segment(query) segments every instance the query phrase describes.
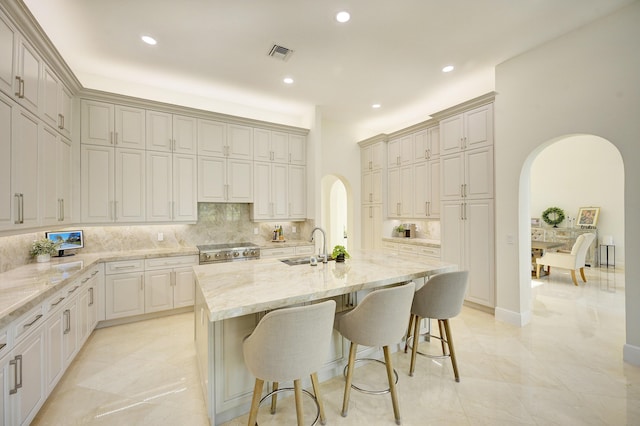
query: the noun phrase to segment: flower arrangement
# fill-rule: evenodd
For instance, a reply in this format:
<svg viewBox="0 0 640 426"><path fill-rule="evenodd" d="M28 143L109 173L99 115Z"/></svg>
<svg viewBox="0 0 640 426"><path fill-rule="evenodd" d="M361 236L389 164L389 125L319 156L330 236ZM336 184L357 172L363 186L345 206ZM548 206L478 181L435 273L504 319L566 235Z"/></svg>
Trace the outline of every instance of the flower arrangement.
<svg viewBox="0 0 640 426"><path fill-rule="evenodd" d="M31 257L36 257L40 255L52 255L57 253L60 243L56 243L46 238L43 238L38 240L33 241L31 248L29 254L30 252Z"/></svg>

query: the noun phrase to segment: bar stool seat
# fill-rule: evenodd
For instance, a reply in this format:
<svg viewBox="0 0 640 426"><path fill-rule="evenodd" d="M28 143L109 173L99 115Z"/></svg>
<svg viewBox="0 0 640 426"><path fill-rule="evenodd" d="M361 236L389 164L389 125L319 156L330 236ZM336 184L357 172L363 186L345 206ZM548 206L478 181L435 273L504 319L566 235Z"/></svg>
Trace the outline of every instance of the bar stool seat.
<svg viewBox="0 0 640 426"><path fill-rule="evenodd" d="M411 336L407 336L407 343L412 340L412 351L409 375L413 376L415 368L416 355L418 354L434 358L451 358L456 383L460 381L456 357L449 323L449 319L458 315L461 311L464 298L468 284L468 271L458 271L434 275L415 293L411 310L409 331L413 323L413 332ZM429 335L430 337L441 340L442 355L428 355L418 351L420 322L421 318L432 318L438 320L440 336Z"/></svg>
<svg viewBox="0 0 640 426"><path fill-rule="evenodd" d="M317 372L325 361L329 352L336 303L332 299L324 302L305 306L281 309L270 312L264 316L255 329L243 342L243 352L246 366L256 378L248 423L248 426L256 426L259 404L268 398L272 398L271 413L275 413L277 394L290 388L277 389L280 382L293 381L298 426L302 426L304 421L302 398L303 392L312 397L317 404L317 415L312 424L316 425L318 418L323 425L326 420L317 377ZM315 396L301 388L301 379L306 376L310 376ZM273 382L273 391L261 399L262 390L265 381Z"/></svg>
<svg viewBox="0 0 640 426"><path fill-rule="evenodd" d="M401 425L401 420L394 377L394 371L390 354L389 346L401 341L405 331L407 314L409 314L415 288L413 281L402 285L373 291L364 297L361 302L352 310L336 315L334 328L350 341L350 347L342 411L342 416L347 417L351 389L355 367L357 345L362 345L383 348L388 383L392 401L396 423Z"/></svg>

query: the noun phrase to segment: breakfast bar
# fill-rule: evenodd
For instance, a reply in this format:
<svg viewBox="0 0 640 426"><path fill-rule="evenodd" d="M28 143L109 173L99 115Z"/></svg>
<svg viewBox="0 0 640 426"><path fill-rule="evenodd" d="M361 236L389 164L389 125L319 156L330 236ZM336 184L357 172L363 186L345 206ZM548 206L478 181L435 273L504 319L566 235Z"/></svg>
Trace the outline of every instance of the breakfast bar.
<svg viewBox="0 0 640 426"><path fill-rule="evenodd" d="M196 286L195 315L195 331L196 349L201 380L211 424L220 424L248 411L253 387L253 378L244 366L242 351L242 341L253 329L266 312L278 308L316 302L332 298L336 301L338 310L354 307L359 297L373 289L410 281L421 281L433 274L455 270L457 266L429 258L382 250L351 251L351 258L342 264L333 261L315 266L304 263L291 262L285 263L280 259L265 259L241 262L194 266ZM322 381L341 373L345 363L346 346L339 334L335 333L331 350L324 369L318 373Z"/></svg>

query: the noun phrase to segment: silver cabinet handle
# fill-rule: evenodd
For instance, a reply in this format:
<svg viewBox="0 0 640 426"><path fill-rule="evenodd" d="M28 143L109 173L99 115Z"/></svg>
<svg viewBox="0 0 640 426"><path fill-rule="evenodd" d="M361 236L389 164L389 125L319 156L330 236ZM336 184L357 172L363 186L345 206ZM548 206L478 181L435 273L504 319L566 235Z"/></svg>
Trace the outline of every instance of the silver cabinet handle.
<svg viewBox="0 0 640 426"><path fill-rule="evenodd" d="M18 76L14 77L17 81L18 91L14 93L16 94L14 95L23 100L24 96L24 80L22 77Z"/></svg>
<svg viewBox="0 0 640 426"><path fill-rule="evenodd" d="M19 98L20 98L20 92L21 78L20 76L16 76L15 78L17 82L17 91L15 92L15 96Z"/></svg>
<svg viewBox="0 0 640 426"><path fill-rule="evenodd" d="M24 328L28 328L35 324L43 315L41 314L37 314L33 321L23 326Z"/></svg>
<svg viewBox="0 0 640 426"><path fill-rule="evenodd" d="M132 264L132 265L115 266L112 268L116 270L120 270L134 268L137 266Z"/></svg>
<svg viewBox="0 0 640 426"><path fill-rule="evenodd" d="M94 287L90 287L89 290L89 302L88 306L93 306L94 302Z"/></svg>
<svg viewBox="0 0 640 426"><path fill-rule="evenodd" d="M425 216L429 216L429 212L428 207L429 202L427 201L425 201Z"/></svg>
<svg viewBox="0 0 640 426"><path fill-rule="evenodd" d="M16 210L17 208L16 215L16 219L14 220L14 224L20 224L21 222L21 194L19 193L14 193L14 198L16 202Z"/></svg>
<svg viewBox="0 0 640 426"><path fill-rule="evenodd" d="M84 278L81 282L81 284L83 284L89 280L90 278L91 277L88 277Z"/></svg>
<svg viewBox="0 0 640 426"><path fill-rule="evenodd" d="M62 302L65 298L66 297L60 297L57 301L51 304L51 306L56 306Z"/></svg>
<svg viewBox="0 0 640 426"><path fill-rule="evenodd" d="M460 219L463 220L464 220L464 216L463 209L464 203L460 203Z"/></svg>
<svg viewBox="0 0 640 426"><path fill-rule="evenodd" d="M17 393L18 389L22 387L22 355L17 355L9 362L10 366L15 366L14 375L14 388L10 389L9 394L11 395ZM20 363L20 367L18 367L18 362ZM21 378L18 380L18 376Z"/></svg>
<svg viewBox="0 0 640 426"><path fill-rule="evenodd" d="M94 276L99 273L99 270L96 270L92 272L91 276Z"/></svg>
<svg viewBox="0 0 640 426"><path fill-rule="evenodd" d="M467 185L465 182L464 187L464 197L467 197Z"/></svg>
<svg viewBox="0 0 640 426"><path fill-rule="evenodd" d="M114 133L112 130L110 133L110 144L114 145L112 144L114 144Z"/></svg>
<svg viewBox="0 0 640 426"><path fill-rule="evenodd" d="M115 132L115 138L114 136L115 145L118 145L118 132Z"/></svg>
<svg viewBox="0 0 640 426"><path fill-rule="evenodd" d="M464 198L464 184L461 184L460 187L460 194L461 198Z"/></svg>
<svg viewBox="0 0 640 426"><path fill-rule="evenodd" d="M71 327L71 314L70 309L65 309L67 310L63 311L63 315L65 319L65 328L63 332L63 334L67 334L70 333Z"/></svg>
<svg viewBox="0 0 640 426"><path fill-rule="evenodd" d="M372 170L372 160L369 160L369 170Z"/></svg>
<svg viewBox="0 0 640 426"><path fill-rule="evenodd" d="M20 223L23 224L24 222L24 194L22 193L20 193Z"/></svg>
<svg viewBox="0 0 640 426"><path fill-rule="evenodd" d="M68 294L70 294L76 291L79 287L80 286L75 285L77 286L74 286L70 291L69 289Z"/></svg>

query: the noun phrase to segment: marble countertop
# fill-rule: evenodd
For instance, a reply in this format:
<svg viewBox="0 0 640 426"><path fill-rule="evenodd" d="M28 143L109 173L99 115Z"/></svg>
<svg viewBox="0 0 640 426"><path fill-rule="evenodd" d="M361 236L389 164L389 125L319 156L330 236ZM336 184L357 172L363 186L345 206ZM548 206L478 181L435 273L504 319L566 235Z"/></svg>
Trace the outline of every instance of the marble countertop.
<svg viewBox="0 0 640 426"><path fill-rule="evenodd" d="M440 240L429 239L419 238L412 238L390 237L383 237L382 240L384 241L423 246L434 247L438 248L442 246Z"/></svg>
<svg viewBox="0 0 640 426"><path fill-rule="evenodd" d="M206 300L210 321L216 321L348 293L364 289L378 287L419 278L441 272L456 270L457 266L437 260L380 250L350 251L351 258L342 263L330 262L313 266L306 264L289 266L276 259L262 259L253 261L224 263L194 266L197 286Z"/></svg>
<svg viewBox="0 0 640 426"><path fill-rule="evenodd" d="M28 264L0 274L0 328L5 326L80 276L93 266L103 262L187 255L198 255L198 250L194 247L178 247L169 249L157 249L84 254L79 254L70 257L54 258L49 262Z"/></svg>
<svg viewBox="0 0 640 426"><path fill-rule="evenodd" d="M307 246L314 245L314 243L309 241L303 240L288 240L286 241L270 241L263 244L260 244L260 248L263 249L279 248L290 247Z"/></svg>

